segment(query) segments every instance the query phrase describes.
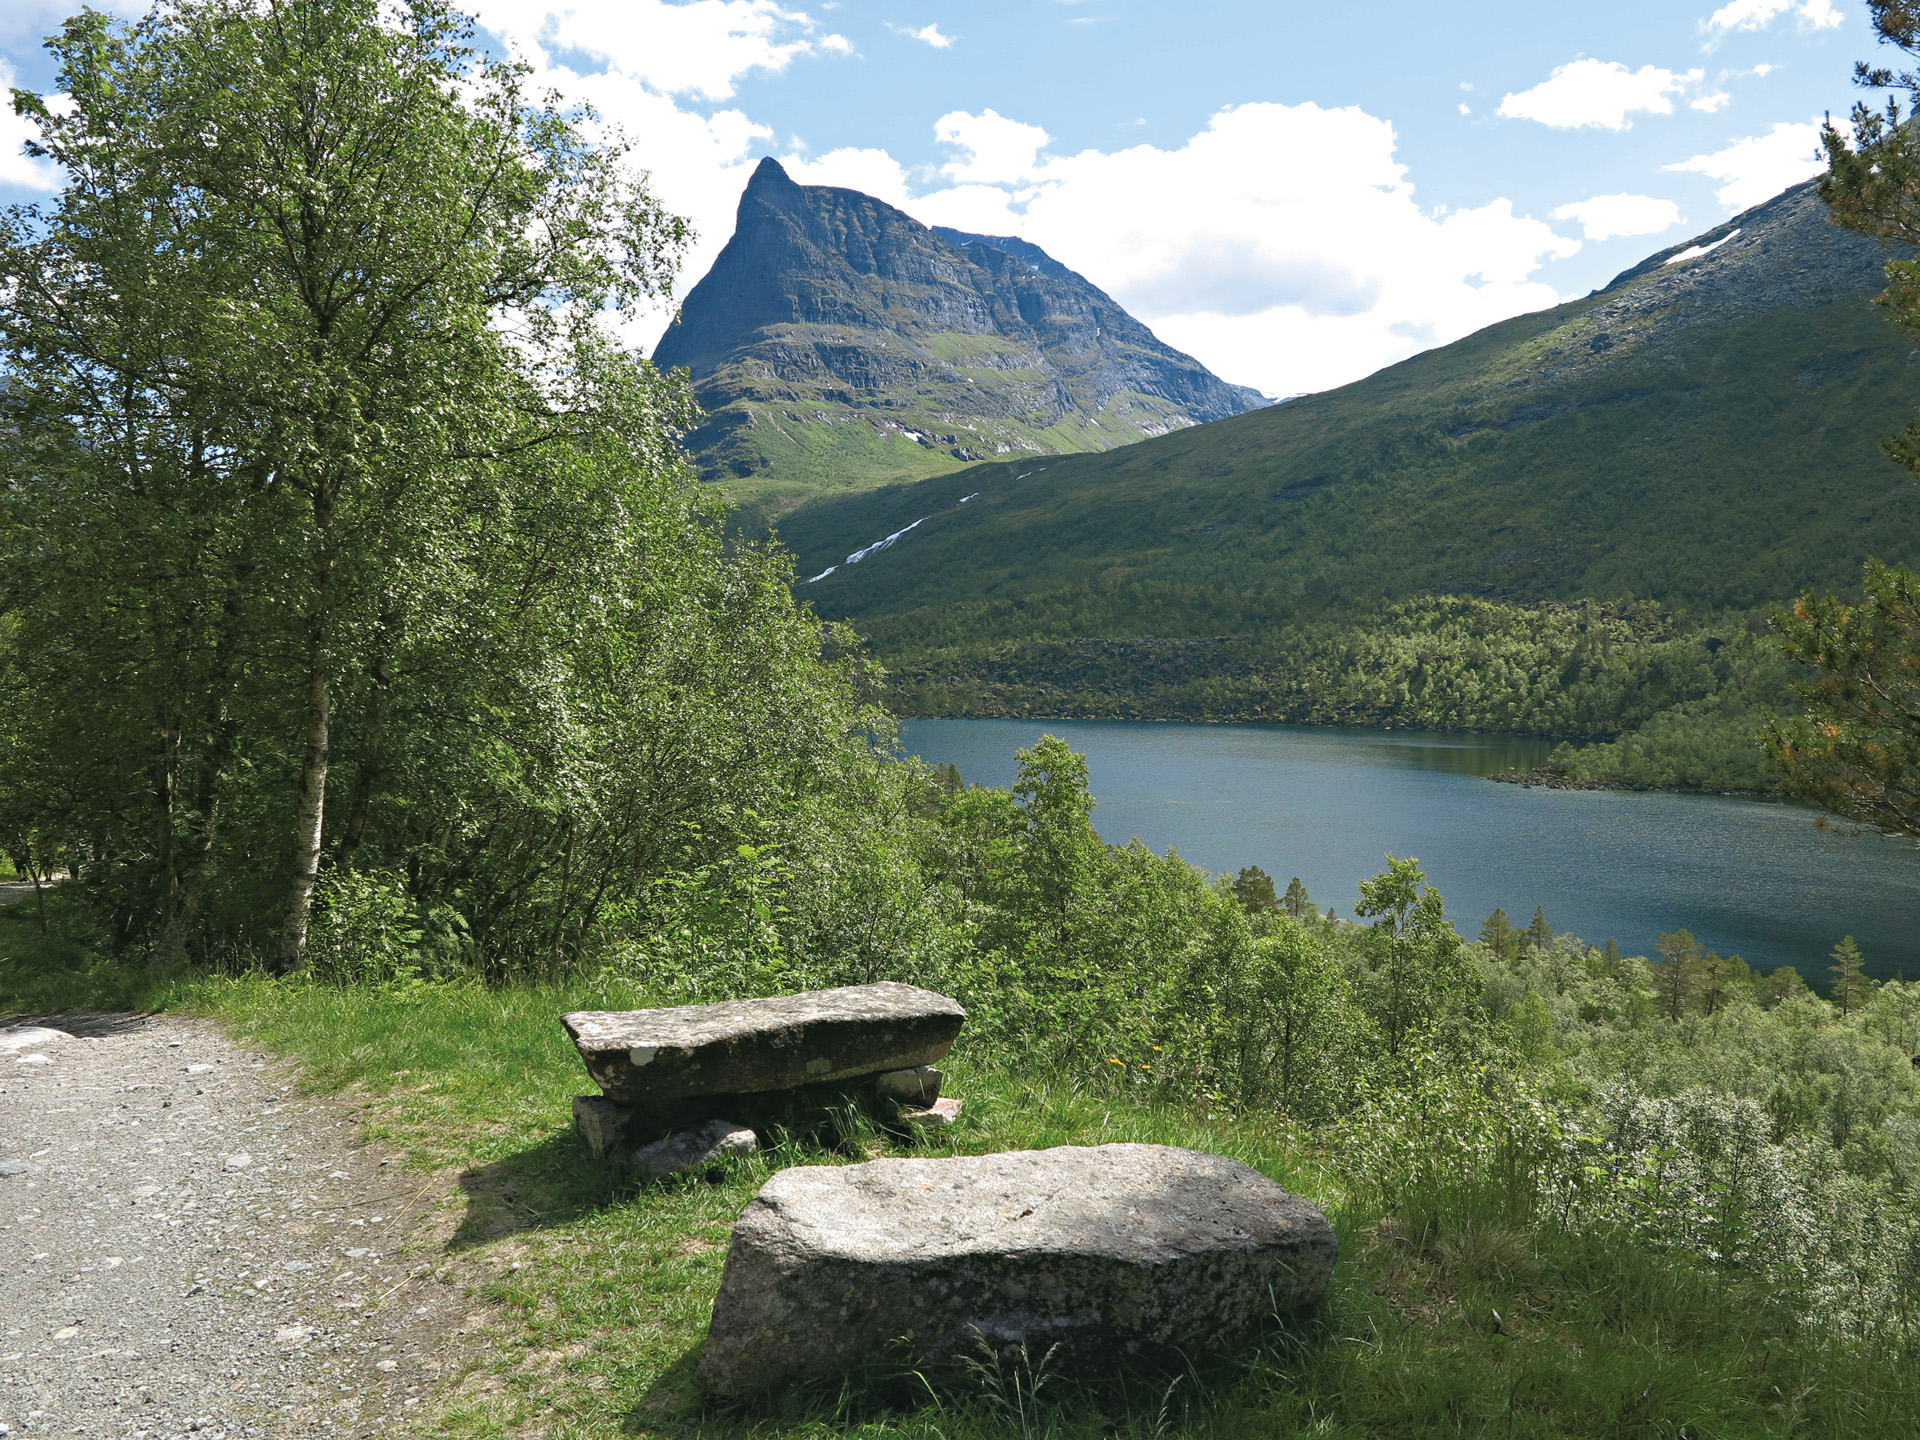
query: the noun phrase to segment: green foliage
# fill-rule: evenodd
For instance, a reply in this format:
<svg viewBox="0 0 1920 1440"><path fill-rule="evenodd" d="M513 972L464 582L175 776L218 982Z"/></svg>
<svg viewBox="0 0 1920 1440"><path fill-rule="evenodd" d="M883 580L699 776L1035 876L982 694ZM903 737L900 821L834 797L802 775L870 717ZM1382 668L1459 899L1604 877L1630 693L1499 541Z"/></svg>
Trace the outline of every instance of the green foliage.
<svg viewBox="0 0 1920 1440"><path fill-rule="evenodd" d="M1849 604L1828 593L1810 592L1773 618L1785 654L1812 669L1813 678L1795 687L1805 704L1802 716L1770 721L1764 739L1783 789L1836 814L1908 835L1920 835L1920 660L1920 577L1905 569L1869 562L1864 574L1864 598Z"/></svg>
<svg viewBox="0 0 1920 1440"><path fill-rule="evenodd" d="M785 556L723 539L717 502L694 481L669 436L692 417L685 387L611 345L608 310L663 291L684 234L610 149L473 47L468 21L431 0L391 13L369 0L297 0L269 11L233 0L192 0L130 24L87 11L55 41L72 110L35 116L68 185L46 210L15 208L0 228L0 336L9 373L0 418L0 840L72 871L116 950L166 965L246 954L302 965L315 895L324 969L340 975L463 966L494 977L565 969L736 914L755 914L740 847L773 856L807 916L768 961L750 934L725 941L731 976L800 972L845 924L833 901L888 869L871 821L906 800L909 777L883 762L887 724L862 701L846 640L794 607ZM659 963L706 966L706 938Z"/></svg>
<svg viewBox="0 0 1920 1440"><path fill-rule="evenodd" d="M155 972L51 953L20 909L0 912L0 1004L53 998L46 980L64 964L67 1002L116 973L145 977L148 1001L213 1007L265 1045L303 1055L312 1084L372 1089L379 1135L410 1147L423 1169L461 1168L484 1293L546 1350L579 1350L556 1371L499 1358L505 1410L462 1409L466 1427L562 1398L584 1433L612 1432L636 1406L712 1426L801 1424L815 1400L797 1395L780 1415L707 1413L673 1376L697 1341L729 1222L772 1164L835 1163L890 1151L886 1135L851 1131L838 1152L792 1142L717 1182L626 1191L584 1162L566 1119L578 1072L553 1015L867 978L913 979L959 995L971 1019L946 1067L968 1108L934 1153L1126 1140L1181 1144L1248 1159L1329 1210L1345 1257L1318 1328L1231 1355L1197 1356L1191 1409L1058 1388L1041 1407L1050 1424L1193 1434L1287 1432L1306 1406L1361 1433L1425 1434L1440 1400L1495 1418L1516 1374L1541 1387L1558 1433L1592 1433L1629 1402L1676 1425L1715 1416L1736 1434L1777 1413L1781 1383L1848 1386L1839 1410L1797 1409L1798 1433L1899 1433L1914 1400L1890 1380L1914 1335L1916 1225L1920 1223L1920 1099L1909 1054L1920 1037L1920 984L1865 985L1845 1015L1781 973L1762 977L1675 934L1660 965L1535 927L1462 946L1414 862L1394 858L1361 889L1359 925L1240 901L1231 880L1092 835L1084 760L1051 736L1021 756L1016 788L984 791L901 766L902 787L874 798L872 830L894 838L823 876L802 849L740 842L717 858L695 843L654 888L653 924L564 979L490 988L428 962L427 926L390 871L329 877L309 969L285 980L183 974L156 992ZM993 1435L1005 1416L964 1388L900 1401L884 1386L848 1395L898 1427ZM503 1218L523 1214L504 1230L543 1258L504 1281L483 1257ZM862 918L885 935L871 953L819 939ZM55 933L90 923L82 895L54 890ZM1678 960L1691 978L1669 1010L1663 976ZM1747 1382L1754 1345L1770 1355L1764 1384Z"/></svg>
<svg viewBox="0 0 1920 1440"><path fill-rule="evenodd" d="M1520 932L1516 931L1504 909L1497 907L1484 924L1479 935L1479 943L1488 949L1495 957L1505 961L1511 961L1519 957L1522 947Z"/></svg>

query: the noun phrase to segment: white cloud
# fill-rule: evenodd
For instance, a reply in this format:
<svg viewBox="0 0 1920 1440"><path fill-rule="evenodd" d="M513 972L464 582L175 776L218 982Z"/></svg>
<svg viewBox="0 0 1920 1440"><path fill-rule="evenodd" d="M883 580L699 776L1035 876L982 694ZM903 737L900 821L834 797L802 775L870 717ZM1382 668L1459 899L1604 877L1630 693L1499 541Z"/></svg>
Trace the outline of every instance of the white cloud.
<svg viewBox="0 0 1920 1440"><path fill-rule="evenodd" d="M731 98L740 77L757 70L778 74L797 58L820 53L847 55L853 47L842 35L816 36L817 24L805 12L787 10L772 0L699 0L677 5L661 0L574 0L563 10L548 0L495 0L484 9L482 23L529 54L541 53L562 64L580 55L663 94L695 94L710 101Z"/></svg>
<svg viewBox="0 0 1920 1440"><path fill-rule="evenodd" d="M1617 62L1582 59L1555 68L1550 78L1526 91L1506 94L1497 113L1508 118L1530 119L1557 128L1599 127L1619 131L1630 127L1630 113L1671 114L1671 97L1704 77L1699 69L1682 74L1649 64L1634 72Z"/></svg>
<svg viewBox="0 0 1920 1440"><path fill-rule="evenodd" d="M957 37L945 35L939 29L937 23L930 23L918 29L910 29L889 24L888 28L896 34L921 41L936 49L948 49L954 44Z"/></svg>
<svg viewBox="0 0 1920 1440"><path fill-rule="evenodd" d="M57 167L45 161L33 159L25 154L23 148L26 143L39 138L38 127L15 113L7 93L16 82L15 70L5 59L0 58L0 186L13 186L37 192L50 192L61 188L61 173Z"/></svg>
<svg viewBox="0 0 1920 1440"><path fill-rule="evenodd" d="M976 116L963 111L950 112L934 122L936 140L966 152L965 158L945 164L942 173L961 183L1014 183L1033 173L1039 152L1051 138L1043 128L1006 118L989 108Z"/></svg>
<svg viewBox="0 0 1920 1440"><path fill-rule="evenodd" d="M633 142L632 162L650 171L655 195L697 228L678 289L682 296L703 276L730 235L741 191L761 155L791 151L782 161L797 182L853 187L905 208L925 222L1032 239L1112 293L1168 340L1231 379L1278 394L1325 389L1508 316L1557 303L1555 289L1533 277L1546 258L1571 255L1580 245L1542 221L1515 215L1507 200L1449 214L1422 209L1397 159L1392 125L1360 110L1262 104L1224 110L1184 145L1049 155L1045 129L994 111L941 115L936 136L955 152L938 172L910 171L884 150L852 147L810 156L798 140L776 146L772 133L739 109L689 105L684 97L728 95L744 75L830 57L838 48L811 15L761 0L698 0L683 6L652 0L582 0L564 16L550 18L546 0L505 0L486 22L535 64L535 82L591 104ZM666 321L664 312L634 318L623 333L650 347Z"/></svg>
<svg viewBox="0 0 1920 1440"><path fill-rule="evenodd" d="M1598 242L1617 237L1655 234L1681 222L1679 207L1673 201L1641 195L1620 193L1597 196L1561 206L1553 212L1553 219L1576 220L1581 224L1585 238Z"/></svg>
<svg viewBox="0 0 1920 1440"><path fill-rule="evenodd" d="M1845 16L1828 0L1731 0L1715 11L1705 23L1707 28L1719 31L1763 29L1785 14L1796 11L1804 22L1816 29L1833 28L1842 24Z"/></svg>
<svg viewBox="0 0 1920 1440"><path fill-rule="evenodd" d="M1708 114L1716 113L1730 103L1732 98L1728 92L1720 91L1701 96L1689 102L1689 108Z"/></svg>
<svg viewBox="0 0 1920 1440"><path fill-rule="evenodd" d="M782 157L781 164L797 184L831 186L857 190L903 208L911 201L904 167L886 151L877 149L841 148L811 160L795 156Z"/></svg>
<svg viewBox="0 0 1920 1440"><path fill-rule="evenodd" d="M1740 139L1717 151L1665 166L1668 171L1693 172L1724 182L1715 197L1731 210L1741 210L1763 202L1789 186L1820 172L1824 167L1819 140L1820 126L1816 121L1800 124L1777 122L1767 134Z"/></svg>
<svg viewBox="0 0 1920 1440"><path fill-rule="evenodd" d="M1558 302L1553 288L1531 278L1546 257L1571 255L1580 245L1537 220L1515 216L1507 200L1442 216L1422 210L1396 157L1392 125L1355 107L1327 109L1309 105L1252 104L1224 110L1183 146L1043 157L1044 131L1022 125L1018 144L973 151L951 171L958 184L914 198L904 207L925 222L1030 239L1107 290L1170 343L1187 350L1228 378L1280 395L1328 388L1507 316ZM957 144L1013 139L1004 116L943 116L940 137Z"/></svg>

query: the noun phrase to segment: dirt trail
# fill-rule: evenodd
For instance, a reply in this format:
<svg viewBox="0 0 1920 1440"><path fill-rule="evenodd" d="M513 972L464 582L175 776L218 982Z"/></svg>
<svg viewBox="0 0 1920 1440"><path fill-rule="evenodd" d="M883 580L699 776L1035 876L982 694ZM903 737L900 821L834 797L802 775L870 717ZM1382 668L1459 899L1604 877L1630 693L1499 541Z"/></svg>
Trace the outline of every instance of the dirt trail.
<svg viewBox="0 0 1920 1440"><path fill-rule="evenodd" d="M72 1040L0 1032L0 1435L124 1436L136 1440L404 1433L451 1367L463 1325L461 1291L426 1274L445 1182L406 1173L357 1141L358 1123L346 1106L294 1095L285 1067L243 1049L207 1022L168 1017L115 1016L54 1019Z"/></svg>

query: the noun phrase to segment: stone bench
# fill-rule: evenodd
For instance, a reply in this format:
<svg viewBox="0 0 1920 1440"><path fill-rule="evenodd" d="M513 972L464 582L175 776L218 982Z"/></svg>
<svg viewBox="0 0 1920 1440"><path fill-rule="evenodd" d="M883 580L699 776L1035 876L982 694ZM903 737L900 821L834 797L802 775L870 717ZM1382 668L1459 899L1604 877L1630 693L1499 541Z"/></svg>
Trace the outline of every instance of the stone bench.
<svg viewBox="0 0 1920 1440"><path fill-rule="evenodd" d="M777 997L627 1012L571 1012L561 1020L602 1095L576 1098L575 1124L595 1155L624 1154L670 1134L723 1119L758 1130L837 1099L851 1081L872 1085L875 1093L916 1114L938 1117L940 1073L932 1067L951 1047L966 1017L961 1005L948 997L904 984L886 982Z"/></svg>
<svg viewBox="0 0 1920 1440"><path fill-rule="evenodd" d="M880 1160L857 1165L796 1167L774 1175L736 1223L698 1374L705 1387L725 1397L852 1369L904 1338L921 1364L940 1366L1024 1347L1036 1367L1051 1349L1054 1369L1107 1372L1187 1346L1211 1352L1321 1298L1337 1257L1337 1240L1322 1213L1258 1172L1232 1159L1161 1146L1116 1144L956 1158Z"/></svg>

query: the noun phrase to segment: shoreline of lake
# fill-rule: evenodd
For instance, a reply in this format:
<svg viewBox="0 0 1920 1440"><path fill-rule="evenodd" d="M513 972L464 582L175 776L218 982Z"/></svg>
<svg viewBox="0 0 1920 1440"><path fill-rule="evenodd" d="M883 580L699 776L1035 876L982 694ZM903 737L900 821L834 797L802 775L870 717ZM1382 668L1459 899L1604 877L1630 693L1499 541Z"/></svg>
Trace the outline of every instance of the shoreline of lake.
<svg viewBox="0 0 1920 1440"><path fill-rule="evenodd" d="M1541 906L1554 929L1600 944L1613 937L1627 954L1655 955L1658 935L1687 928L1705 948L1743 956L1762 971L1789 963L1808 976L1822 975L1841 936L1855 936L1876 979L1920 972L1920 865L1910 847L1891 847L1876 833L1821 821L1819 812L1779 797L1480 783L1545 767L1555 742L1454 732L1181 722L942 717L901 722L902 747L930 762L953 762L968 782L1005 787L1015 780L1014 753L1052 732L1088 757L1094 825L1110 844L1137 837L1159 854L1170 848L1211 874L1259 865L1281 885L1298 874L1316 903L1352 915L1360 882L1384 868L1386 854L1417 858L1462 934L1472 937L1495 906L1523 920Z"/></svg>
<svg viewBox="0 0 1920 1440"><path fill-rule="evenodd" d="M1657 785L1606 779L1578 780L1551 766L1543 765L1527 771L1512 771L1484 777L1492 782L1569 791L1611 791L1739 798L1785 803L1788 799L1776 790Z"/></svg>

